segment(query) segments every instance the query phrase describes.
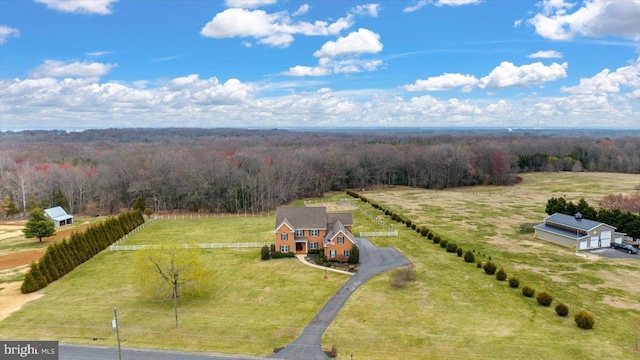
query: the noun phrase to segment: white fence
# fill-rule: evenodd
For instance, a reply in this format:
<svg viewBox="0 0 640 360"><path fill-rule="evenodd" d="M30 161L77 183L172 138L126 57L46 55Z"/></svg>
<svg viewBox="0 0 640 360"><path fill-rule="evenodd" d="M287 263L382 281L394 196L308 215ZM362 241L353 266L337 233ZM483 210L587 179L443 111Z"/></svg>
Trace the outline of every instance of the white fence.
<svg viewBox="0 0 640 360"><path fill-rule="evenodd" d="M212 243L190 244L184 244L178 245L179 247L186 248L213 249L214 248L259 248L265 245L269 246L271 244L267 242L246 242L242 243ZM110 245L110 251L134 251L152 248L161 248L162 245Z"/></svg>
<svg viewBox="0 0 640 360"><path fill-rule="evenodd" d="M361 232L359 233L359 237L367 237L386 236L398 236L398 232L396 231L390 231L388 232Z"/></svg>
<svg viewBox="0 0 640 360"><path fill-rule="evenodd" d="M310 200L304 201L305 205L320 203L332 202L341 203L348 203L352 206L356 208L363 214L369 218L373 221L387 230L386 232L360 232L360 237L387 236L398 236L397 230L394 230L392 226L388 224L383 220L360 205L357 200L352 199L348 198L340 197L341 198L324 199L320 199Z"/></svg>
<svg viewBox="0 0 640 360"><path fill-rule="evenodd" d="M207 213L199 214L201 213L193 214L194 213L186 214L170 214L154 215L154 219L161 220L184 219L197 219L220 218L225 218L248 217L257 217L270 216L270 212L239 212L237 213Z"/></svg>

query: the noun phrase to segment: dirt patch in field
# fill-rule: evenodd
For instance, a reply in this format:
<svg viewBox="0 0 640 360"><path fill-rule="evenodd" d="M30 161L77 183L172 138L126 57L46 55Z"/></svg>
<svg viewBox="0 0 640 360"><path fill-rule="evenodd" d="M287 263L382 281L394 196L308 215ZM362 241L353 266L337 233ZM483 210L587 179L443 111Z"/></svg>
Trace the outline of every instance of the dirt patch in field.
<svg viewBox="0 0 640 360"><path fill-rule="evenodd" d="M24 226L23 224L14 224L2 223L2 225L0 229L0 240L23 236L23 234L21 230Z"/></svg>
<svg viewBox="0 0 640 360"><path fill-rule="evenodd" d="M344 201L333 202L317 203L312 203L307 206L309 206L313 207L314 206L322 206L326 207L329 212L344 212L356 210L358 209L348 201L344 200Z"/></svg>
<svg viewBox="0 0 640 360"><path fill-rule="evenodd" d="M28 250L26 251L22 251L5 255L0 255L0 270L10 269L16 267L29 264L32 262L37 262L44 254L44 252L39 250Z"/></svg>
<svg viewBox="0 0 640 360"><path fill-rule="evenodd" d="M14 312L20 309L25 304L43 296L41 293L21 294L20 288L23 282L13 282L0 285L3 289L0 289L0 322Z"/></svg>

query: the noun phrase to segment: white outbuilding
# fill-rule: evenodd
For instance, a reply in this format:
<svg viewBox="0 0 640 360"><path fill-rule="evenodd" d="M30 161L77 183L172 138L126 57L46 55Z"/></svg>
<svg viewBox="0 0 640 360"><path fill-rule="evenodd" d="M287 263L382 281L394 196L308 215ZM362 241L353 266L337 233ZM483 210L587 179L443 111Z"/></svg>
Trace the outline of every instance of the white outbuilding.
<svg viewBox="0 0 640 360"><path fill-rule="evenodd" d="M57 206L49 209L45 209L45 215L50 218L54 221L55 227L58 227L74 223L73 222L73 216L68 214L61 206Z"/></svg>
<svg viewBox="0 0 640 360"><path fill-rule="evenodd" d="M534 226L536 237L556 244L568 247L576 247L581 250L610 247L612 242L621 243L625 234L616 232L616 227L600 222L587 219L583 219L581 214L577 213L573 216L558 213L554 213L544 219L544 223Z"/></svg>

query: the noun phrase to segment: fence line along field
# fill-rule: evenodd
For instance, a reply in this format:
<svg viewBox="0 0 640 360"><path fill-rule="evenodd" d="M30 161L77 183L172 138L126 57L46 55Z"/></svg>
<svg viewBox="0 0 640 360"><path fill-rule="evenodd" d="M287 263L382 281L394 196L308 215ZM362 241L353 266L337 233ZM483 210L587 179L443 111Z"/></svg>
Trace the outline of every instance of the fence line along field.
<svg viewBox="0 0 640 360"><path fill-rule="evenodd" d="M399 236L369 238L375 245L396 247L413 262L417 277L404 288L390 287L391 273L385 273L363 284L351 297L323 337L325 350L337 346L339 359L393 359L469 358L638 359L633 344L640 331L640 287L640 259L608 259L589 253L587 258L575 256L573 250L541 241L519 231L520 224L542 222L547 199L562 196L575 201L582 197L595 207L600 198L611 193L631 194L640 182L639 175L584 173L524 173L522 183L508 187L483 187L437 190L396 187L360 192L369 199L406 216L466 250L473 250L477 260L494 262L511 277L518 277L520 283L551 294L555 302L547 308L486 273L403 225L397 223L366 204L360 204L395 227ZM171 298L151 298L133 288L134 252L104 252L38 293L43 297L33 301L0 322L0 338L32 338L115 346L115 333L111 326L114 305L120 308L120 335L128 346L230 353L264 356L292 341L347 278L336 273L324 281L322 271L307 267L294 259L260 261L259 249L202 249L197 256L206 268L214 273L211 287L202 298L179 299L180 328L175 330ZM124 245L213 242L218 243L273 241L274 216L261 217L158 220L130 237ZM383 227L358 211L354 211L354 232L384 231ZM595 316L595 328L587 331L577 328L572 316L579 310L587 310ZM569 317L558 317L553 308L559 301L568 305Z"/></svg>

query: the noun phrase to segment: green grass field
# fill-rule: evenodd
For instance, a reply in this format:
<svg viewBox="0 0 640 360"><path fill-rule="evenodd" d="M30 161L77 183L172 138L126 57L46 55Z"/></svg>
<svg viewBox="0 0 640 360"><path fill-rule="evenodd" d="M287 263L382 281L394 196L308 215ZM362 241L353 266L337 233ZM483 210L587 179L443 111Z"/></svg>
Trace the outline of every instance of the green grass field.
<svg viewBox="0 0 640 360"><path fill-rule="evenodd" d="M530 285L538 291L548 291L555 299L551 307L540 306L535 299L522 296L520 289L515 290L451 253L398 223L399 237L371 238L376 245L397 247L413 261L418 272L418 280L403 290L389 287L388 273L371 281L357 291L325 334L324 344L334 345L346 355L369 359L434 358L532 359L608 358L637 359L639 354L633 350L636 335L640 335L640 260L611 260L592 255L585 259L573 255L573 251L534 239L531 234L523 235L518 232L520 223L541 221L545 217L544 208L548 197L566 194L568 199L576 201L582 196L595 206L600 197L609 193L631 193L640 180L639 175L595 174L525 174L523 184L512 187L480 187L443 191L400 189L367 191L367 198L407 215L432 229L446 239L476 252L476 259L487 261L489 257L510 276L519 277L521 286ZM579 308L589 311L596 316L596 327L588 331L578 329L572 317ZM553 309L558 301L569 305L570 313L567 318L558 317ZM558 189L577 189L570 193L558 194Z"/></svg>
<svg viewBox="0 0 640 360"><path fill-rule="evenodd" d="M259 248L246 249L223 249L203 250L199 258L206 268L214 273L213 284L204 297L179 301L179 329L175 329L173 302L169 299L154 299L139 293L133 288L134 251L103 252L71 273L42 290L44 297L32 302L0 323L0 338L25 339L50 339L68 342L102 345L116 345L115 331L111 327L114 306L120 309L120 335L126 346L190 350L194 351L268 355L276 348L284 346L294 340L316 313L347 279L345 275L333 275L323 281L323 272L303 265L294 259L283 259L264 262L259 260ZM243 241L270 241L264 237L273 230L274 216L251 218L220 218L204 220L159 220L132 237L127 243L196 242L207 234L239 232ZM220 236L216 242L236 241Z"/></svg>
<svg viewBox="0 0 640 360"><path fill-rule="evenodd" d="M370 238L376 245L396 247L414 263L419 278L402 290L389 286L389 272L372 279L357 290L324 335L323 347L337 346L340 359L394 359L469 358L508 359L638 359L640 354L632 351L636 336L640 336L640 260L611 260L592 255L585 259L574 256L573 251L534 239L532 235L518 233L520 223L541 221L544 217L544 206L548 197L564 195L575 202L582 196L594 206L599 198L609 193L631 193L640 180L638 175L571 173L525 174L523 183L512 187L478 187L442 191L400 188L366 191L366 197L406 215L466 249L475 249L477 261L490 259L522 283L550 293L555 299L551 307L544 307L477 268L402 225L384 217L400 232L398 237ZM200 260L215 273L212 287L203 298L179 302L180 329L174 329L173 304L168 300L150 299L132 289L134 252L104 252L42 291L45 296L30 303L0 323L0 338L37 338L115 346L115 332L111 327L114 305L120 308L121 336L125 346L133 346L258 355L263 356L293 340L328 299L348 278L333 273L327 281L322 280L323 273L291 259L262 262L257 249L220 249L201 251ZM272 240L273 216L260 218L191 219L157 221L128 240L127 244L174 242L178 243L267 241ZM577 328L572 315L580 308L595 314L595 328L587 331ZM354 232L384 230L359 212L354 212ZM553 310L558 300L569 305L570 317L560 318Z"/></svg>

